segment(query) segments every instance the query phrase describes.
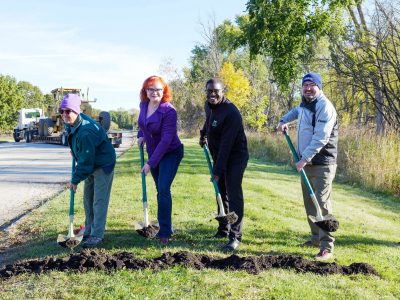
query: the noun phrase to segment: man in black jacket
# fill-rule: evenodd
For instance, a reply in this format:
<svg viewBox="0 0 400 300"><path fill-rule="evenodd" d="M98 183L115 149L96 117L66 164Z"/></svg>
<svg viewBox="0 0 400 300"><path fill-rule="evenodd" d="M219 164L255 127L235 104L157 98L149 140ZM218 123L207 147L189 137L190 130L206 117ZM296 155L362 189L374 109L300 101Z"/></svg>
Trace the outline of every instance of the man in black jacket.
<svg viewBox="0 0 400 300"><path fill-rule="evenodd" d="M247 142L245 134L241 115L237 107L224 96L224 83L218 78L212 78L206 82L206 90L207 100L205 105L206 119L203 128L200 132L200 147L207 143L213 159L213 172L212 179L217 181L224 207L226 212L235 212L239 218L234 224L230 225L225 222L220 222L218 230L214 237L218 238L229 237L229 241L222 249L232 251L238 248L242 237L242 231L244 204L242 185L242 180L249 156L247 146Z"/></svg>

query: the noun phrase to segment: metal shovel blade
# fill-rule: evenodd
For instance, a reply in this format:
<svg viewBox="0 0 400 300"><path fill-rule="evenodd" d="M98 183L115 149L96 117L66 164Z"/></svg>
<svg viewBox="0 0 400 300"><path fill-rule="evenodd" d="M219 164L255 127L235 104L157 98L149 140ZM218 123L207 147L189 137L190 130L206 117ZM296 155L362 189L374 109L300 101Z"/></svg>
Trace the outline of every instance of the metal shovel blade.
<svg viewBox="0 0 400 300"><path fill-rule="evenodd" d="M308 218L319 227L324 230L328 232L335 232L339 227L339 222L333 215L329 214L326 215L321 218L323 219L316 218L315 216L309 215Z"/></svg>
<svg viewBox="0 0 400 300"><path fill-rule="evenodd" d="M78 245L79 245L83 238L84 233L85 231L85 227L83 226L76 230L73 230L73 226L71 222L69 229L69 232L67 236L60 234L59 234L57 238L57 242L61 247L66 248L72 249Z"/></svg>
<svg viewBox="0 0 400 300"><path fill-rule="evenodd" d="M218 215L214 218L219 222L221 222L231 224L235 224L238 219L238 217L236 213L234 212L229 212L228 214L224 215Z"/></svg>
<svg viewBox="0 0 400 300"><path fill-rule="evenodd" d="M59 234L57 238L57 242L61 247L66 248L72 249L76 247L76 246L80 244L83 238L83 234L79 236L78 235L74 236L65 236L61 234Z"/></svg>
<svg viewBox="0 0 400 300"><path fill-rule="evenodd" d="M147 226L145 226L144 222L135 222L134 225L136 232L140 235L146 238L154 238L158 232L159 230L159 226L158 222L152 222Z"/></svg>

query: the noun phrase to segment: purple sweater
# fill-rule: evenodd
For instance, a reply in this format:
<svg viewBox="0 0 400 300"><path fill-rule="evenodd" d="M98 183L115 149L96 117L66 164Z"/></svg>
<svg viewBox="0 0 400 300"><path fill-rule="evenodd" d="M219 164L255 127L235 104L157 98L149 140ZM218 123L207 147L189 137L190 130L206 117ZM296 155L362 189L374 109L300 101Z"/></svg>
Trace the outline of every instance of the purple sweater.
<svg viewBox="0 0 400 300"><path fill-rule="evenodd" d="M149 102L140 102L140 112L138 120L139 129L137 137L143 137L146 144L146 148L149 158L147 162L154 169L159 163L165 154L177 149L182 144L177 135L177 113L174 107L169 102L161 103L155 112L148 118L146 118Z"/></svg>

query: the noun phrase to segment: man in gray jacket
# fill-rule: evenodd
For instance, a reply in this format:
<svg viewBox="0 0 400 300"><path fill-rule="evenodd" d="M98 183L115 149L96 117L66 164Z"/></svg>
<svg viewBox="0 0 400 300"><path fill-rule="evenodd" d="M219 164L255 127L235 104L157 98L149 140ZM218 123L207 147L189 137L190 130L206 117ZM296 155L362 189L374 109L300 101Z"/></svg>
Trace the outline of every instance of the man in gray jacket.
<svg viewBox="0 0 400 300"><path fill-rule="evenodd" d="M332 188L332 182L335 176L336 171L337 145L338 138L337 123L337 114L333 105L326 97L322 91L322 80L319 74L311 72L305 75L302 80L302 100L300 104L282 117L277 127L279 131L283 131L288 130L288 123L297 119L297 145L296 150L301 160L295 165L299 173L303 168L310 182L320 206L323 215L332 214L331 194ZM327 260L333 258L334 240L332 233L323 230L307 219L311 230L311 239L304 243L303 246L318 247L321 249L315 258L318 260ZM302 184L303 199L307 215L316 215L316 211L307 189L302 179L301 186Z"/></svg>

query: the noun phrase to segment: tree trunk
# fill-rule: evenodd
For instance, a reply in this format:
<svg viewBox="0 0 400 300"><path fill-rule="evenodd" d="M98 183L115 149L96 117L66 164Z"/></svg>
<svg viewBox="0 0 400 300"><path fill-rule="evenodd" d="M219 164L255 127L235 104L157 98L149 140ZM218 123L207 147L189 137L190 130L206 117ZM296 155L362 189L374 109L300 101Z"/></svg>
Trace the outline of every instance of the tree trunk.
<svg viewBox="0 0 400 300"><path fill-rule="evenodd" d="M379 85L376 81L374 84L374 93L376 112L375 118L376 124L376 134L381 135L385 132L385 122L383 114L383 107L384 99Z"/></svg>

